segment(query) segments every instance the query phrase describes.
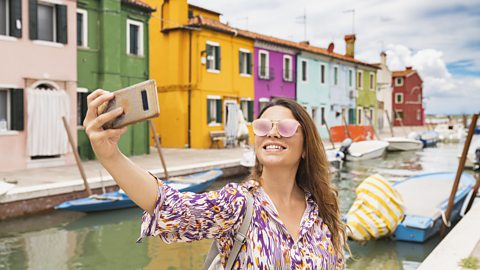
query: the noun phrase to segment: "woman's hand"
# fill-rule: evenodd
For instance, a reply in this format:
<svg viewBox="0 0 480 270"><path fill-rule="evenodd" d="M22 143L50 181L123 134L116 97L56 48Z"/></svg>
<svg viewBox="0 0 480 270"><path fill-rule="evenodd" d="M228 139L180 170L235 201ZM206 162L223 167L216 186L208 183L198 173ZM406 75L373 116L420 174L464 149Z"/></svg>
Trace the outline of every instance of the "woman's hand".
<svg viewBox="0 0 480 270"><path fill-rule="evenodd" d="M126 132L127 128L126 127L118 129L109 129L105 130L101 127L106 123L118 117L123 113L123 109L121 107L101 115L98 115L97 110L100 105L110 100L114 97L113 93L99 89L88 95L87 99L88 109L83 124L84 127L93 149L98 159L101 160L109 159L121 153L118 147L118 142L122 134Z"/></svg>

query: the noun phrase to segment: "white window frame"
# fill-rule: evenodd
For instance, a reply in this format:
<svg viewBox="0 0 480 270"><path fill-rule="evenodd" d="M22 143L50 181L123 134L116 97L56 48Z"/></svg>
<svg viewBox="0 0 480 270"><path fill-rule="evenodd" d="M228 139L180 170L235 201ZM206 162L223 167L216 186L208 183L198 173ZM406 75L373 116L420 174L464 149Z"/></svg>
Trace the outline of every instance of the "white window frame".
<svg viewBox="0 0 480 270"><path fill-rule="evenodd" d="M248 118L249 113L248 108L249 108L248 106L249 102L253 102L255 101L251 98L240 98L240 107L242 110L243 115L247 124L251 124L251 123ZM243 104L247 103L247 111L244 111L242 107ZM254 112L252 112L252 115L254 115ZM252 110L254 106L253 104L252 108Z"/></svg>
<svg viewBox="0 0 480 270"><path fill-rule="evenodd" d="M215 67L213 68L207 68L207 72L216 73L220 73L220 71L219 67L216 66L216 54L214 51L212 58L213 59L208 59L208 51L206 54L206 62L211 61L213 61L213 65L210 65ZM207 40L206 43L206 45L220 48L220 43ZM206 64L207 66L209 65L207 64Z"/></svg>
<svg viewBox="0 0 480 270"><path fill-rule="evenodd" d="M82 33L82 40L83 44L79 45L82 48L88 48L88 14L87 10L83 9L78 9L77 7L77 13L81 14L83 16L82 27L83 32ZM78 33L77 34L78 36Z"/></svg>
<svg viewBox="0 0 480 270"><path fill-rule="evenodd" d="M404 82L403 77L396 77L395 80L395 86L403 86ZM399 79L400 81L400 82L398 81Z"/></svg>
<svg viewBox="0 0 480 270"><path fill-rule="evenodd" d="M308 81L308 61L305 59L301 59L300 62L300 81L304 83L307 83ZM305 70L305 77L304 79L303 73ZM303 67L303 63L305 63L305 68Z"/></svg>
<svg viewBox="0 0 480 270"><path fill-rule="evenodd" d="M357 109L357 125L361 125L363 121L361 120L363 120L362 117L363 108L359 107Z"/></svg>
<svg viewBox="0 0 480 270"><path fill-rule="evenodd" d="M375 86L374 82L375 78L375 75L372 71L371 73L370 71L369 76L370 81L369 90L373 91L375 90Z"/></svg>
<svg viewBox="0 0 480 270"><path fill-rule="evenodd" d="M38 39L38 34L37 36L37 40L47 45L50 43L58 43L57 30L57 13L56 8L54 3L42 1L38 1L37 4L37 14L38 12L38 7L39 5L48 6L52 7L53 13L53 20L52 18L53 24L53 41L47 40L42 40ZM37 19L37 24L39 24L39 23ZM38 30L38 25L37 27L37 32Z"/></svg>
<svg viewBox="0 0 480 270"><path fill-rule="evenodd" d="M7 124L7 129L4 131L0 130L0 134L3 133L7 133L11 131L11 116L10 114L11 110L11 106L10 102L11 98L11 90L6 88L0 88L0 91L6 91L6 114L7 120L6 118Z"/></svg>
<svg viewBox="0 0 480 270"><path fill-rule="evenodd" d="M358 89L362 90L363 88L363 71L359 70L358 72L357 70L357 76L358 80L356 80L356 84Z"/></svg>
<svg viewBox="0 0 480 270"><path fill-rule="evenodd" d="M320 84L322 85L326 84L326 72L327 74L326 66L325 64L321 64L320 67ZM323 68L323 75L322 72L322 66ZM323 83L322 81L323 78Z"/></svg>
<svg viewBox="0 0 480 270"><path fill-rule="evenodd" d="M215 118L216 120L217 121L208 123L208 126L221 126L222 122L221 123L222 119L216 119L217 115L217 100L221 100L222 99L221 96L211 95L207 95L207 101L210 102L210 100L214 100L215 102ZM207 114L209 113L207 110ZM222 117L223 119L223 114Z"/></svg>
<svg viewBox="0 0 480 270"><path fill-rule="evenodd" d="M287 81L293 81L293 64L293 60L292 56L288 55L283 55L283 66L282 75L284 80ZM288 76L289 77L285 77L285 71L286 67L285 62L286 59L289 59L289 64L288 71L289 69Z"/></svg>
<svg viewBox="0 0 480 270"><path fill-rule="evenodd" d="M332 85L334 86L338 86L339 84L339 67L338 65L334 65L332 69L332 74L333 72L332 77L333 75L332 81ZM336 71L336 79L335 76L335 69Z"/></svg>
<svg viewBox="0 0 480 270"><path fill-rule="evenodd" d="M240 70L240 76L245 77L251 77L251 73L249 75L248 70L248 63L247 58L248 60L248 54L252 55L251 54L251 51L247 49L241 48L239 50L239 54L244 53L244 54L246 57L241 59L241 61L244 61L244 69L246 70ZM249 70L251 71L251 69Z"/></svg>
<svg viewBox="0 0 480 270"><path fill-rule="evenodd" d="M353 69L349 68L348 71L348 84L349 88L353 88L354 87L354 83L356 82L355 74Z"/></svg>
<svg viewBox="0 0 480 270"><path fill-rule="evenodd" d="M270 101L270 99L268 98L263 97L265 98L259 98L258 103L259 109L258 113L260 113L262 109L262 103L269 103Z"/></svg>
<svg viewBox="0 0 480 270"><path fill-rule="evenodd" d="M138 21L129 19L128 18L126 22L127 32L127 36L126 40L127 44L127 49L126 51L127 55L141 57L145 56L144 55L144 26L143 22ZM130 51L130 25L134 25L139 27L138 44L138 54L131 54Z"/></svg>
<svg viewBox="0 0 480 270"><path fill-rule="evenodd" d="M6 17L5 20L6 20L5 24L6 28L5 31L5 35L1 35L0 33L0 36L5 37L9 37L10 35L10 27L9 23L10 19L10 0L5 0L6 3L5 4Z"/></svg>
<svg viewBox="0 0 480 270"><path fill-rule="evenodd" d="M395 104L403 104L404 102L404 94L402 93L395 93ZM401 102L400 100L399 102L397 97L401 97Z"/></svg>
<svg viewBox="0 0 480 270"><path fill-rule="evenodd" d="M269 69L269 52L265 50L259 50L258 55L258 62L259 60L258 69L258 74L259 78L264 79L268 79L270 78ZM261 64L261 56L262 54L265 55L265 65L266 63L265 70L265 74L263 77L261 74L262 67Z"/></svg>

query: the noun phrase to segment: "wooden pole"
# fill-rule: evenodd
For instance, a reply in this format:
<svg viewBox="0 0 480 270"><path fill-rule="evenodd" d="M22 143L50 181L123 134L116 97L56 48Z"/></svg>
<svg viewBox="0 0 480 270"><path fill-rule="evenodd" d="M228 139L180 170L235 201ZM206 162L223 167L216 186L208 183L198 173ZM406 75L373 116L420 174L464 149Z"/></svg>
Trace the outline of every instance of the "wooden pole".
<svg viewBox="0 0 480 270"><path fill-rule="evenodd" d="M371 116L367 116L367 120L368 119L374 133L374 136L379 140L381 140L381 138L376 131L374 126L372 122L372 118Z"/></svg>
<svg viewBox="0 0 480 270"><path fill-rule="evenodd" d="M385 110L385 115L386 113L387 120L389 124L391 135L393 138L394 136L394 132L391 120L390 121L390 117L389 114L387 110Z"/></svg>
<svg viewBox="0 0 480 270"><path fill-rule="evenodd" d="M91 197L92 193L88 183L85 172L78 153L77 147L74 142L73 137L70 131L66 118L62 115L62 120L67 134L70 145L75 158L76 163L84 183L85 189L89 197L90 195Z"/></svg>
<svg viewBox="0 0 480 270"><path fill-rule="evenodd" d="M467 138L465 142L462 154L459 163L454 183L451 192L448 203L447 209L445 215L447 222L449 222L451 214L456 193L457 192L460 180L464 167L467 155L475 129L477 120L478 118L478 114L474 114L472 119L472 123L470 126ZM445 237L446 231L446 225L442 223L442 227L440 233L441 238Z"/></svg>
<svg viewBox="0 0 480 270"><path fill-rule="evenodd" d="M335 149L335 144L334 146L333 138L332 138L330 130L324 115L322 115L322 120L325 125L329 135L329 139L331 143L333 149Z"/></svg>
<svg viewBox="0 0 480 270"><path fill-rule="evenodd" d="M151 120L148 120L148 122L153 134L153 137L155 144L158 153L164 170L165 180L167 180L169 179L169 175L167 169L163 154L161 150L160 143L156 129Z"/></svg>
<svg viewBox="0 0 480 270"><path fill-rule="evenodd" d="M345 130L345 134L346 134L348 138L351 138L351 136L348 129L348 125L344 114L342 111L342 119L344 123Z"/></svg>

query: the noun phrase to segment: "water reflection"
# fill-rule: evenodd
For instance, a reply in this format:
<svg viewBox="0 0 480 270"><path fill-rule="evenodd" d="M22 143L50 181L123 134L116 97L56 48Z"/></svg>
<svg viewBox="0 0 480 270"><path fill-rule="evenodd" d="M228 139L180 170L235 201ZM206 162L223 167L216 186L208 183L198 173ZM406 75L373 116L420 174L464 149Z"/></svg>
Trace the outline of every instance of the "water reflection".
<svg viewBox="0 0 480 270"><path fill-rule="evenodd" d="M158 269L162 270L185 269L200 269L211 243L209 240L191 243L166 244L157 239L149 238L141 244L135 244L139 231L141 210L137 208L85 215L81 213L56 212L8 221L0 222L0 269ZM461 145L450 144L415 152L391 153L380 159L345 164L340 176L333 179L339 190L341 212L347 212L355 197L355 189L363 179L374 173L380 173L392 182L422 172L447 171L455 171L458 163L457 155L461 150ZM439 239L433 239L424 245L386 240L372 241L363 246L351 242L351 248L356 259L348 261L348 269L416 269L437 243ZM225 185L227 181L220 181L211 188L216 189ZM238 182L242 179L233 179Z"/></svg>

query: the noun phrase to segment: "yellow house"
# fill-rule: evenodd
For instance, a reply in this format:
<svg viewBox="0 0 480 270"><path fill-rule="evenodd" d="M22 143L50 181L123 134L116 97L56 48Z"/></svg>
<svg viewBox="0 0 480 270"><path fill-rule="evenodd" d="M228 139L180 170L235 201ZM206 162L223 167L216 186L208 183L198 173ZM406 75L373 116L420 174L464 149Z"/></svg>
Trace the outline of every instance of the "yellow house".
<svg viewBox="0 0 480 270"><path fill-rule="evenodd" d="M160 103L160 116L154 122L161 139L162 146L169 147L209 148L211 144L210 131L224 130L227 120L228 108L233 108L227 104L237 103L241 108L248 121L252 121L253 115L254 82L253 73L253 59L254 43L252 39L238 33L236 29L220 22L219 13L188 4L186 0L173 0L160 2L152 0L146 1L157 10L150 19L149 34L150 62L150 77L156 80ZM253 143L253 135L249 125L250 143Z"/></svg>

